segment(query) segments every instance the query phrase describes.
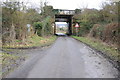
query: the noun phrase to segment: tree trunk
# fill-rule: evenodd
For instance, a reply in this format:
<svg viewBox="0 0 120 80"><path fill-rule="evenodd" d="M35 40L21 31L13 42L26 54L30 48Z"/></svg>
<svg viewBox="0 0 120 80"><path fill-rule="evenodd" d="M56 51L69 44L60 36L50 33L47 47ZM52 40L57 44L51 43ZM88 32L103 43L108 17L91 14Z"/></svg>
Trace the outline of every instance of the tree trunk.
<svg viewBox="0 0 120 80"><path fill-rule="evenodd" d="M16 36L15 27L12 21L12 25L10 31L10 43L12 43L13 44Z"/></svg>

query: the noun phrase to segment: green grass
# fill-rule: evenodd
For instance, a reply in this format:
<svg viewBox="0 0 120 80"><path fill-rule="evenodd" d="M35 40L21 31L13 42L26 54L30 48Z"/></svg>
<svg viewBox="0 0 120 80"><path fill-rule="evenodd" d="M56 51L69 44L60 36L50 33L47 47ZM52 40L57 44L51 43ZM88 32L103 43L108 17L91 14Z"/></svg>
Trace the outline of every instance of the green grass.
<svg viewBox="0 0 120 80"><path fill-rule="evenodd" d="M28 38L23 42L19 40L16 40L14 44L10 45L9 44L5 45L3 45L3 48L22 48L35 47L48 45L55 41L56 40L56 36L40 37L36 35L33 36Z"/></svg>
<svg viewBox="0 0 120 80"><path fill-rule="evenodd" d="M30 38L29 39L30 42L29 43L31 47L35 46L33 47L38 46L43 46L48 45L55 41L56 40L56 36L52 36L44 37L40 37L36 35Z"/></svg>
<svg viewBox="0 0 120 80"><path fill-rule="evenodd" d="M103 52L112 59L114 59L116 61L120 61L120 54L115 48L105 44L101 41L94 39L86 37L82 37L72 36L74 38L81 41L81 42L85 43L98 50Z"/></svg>

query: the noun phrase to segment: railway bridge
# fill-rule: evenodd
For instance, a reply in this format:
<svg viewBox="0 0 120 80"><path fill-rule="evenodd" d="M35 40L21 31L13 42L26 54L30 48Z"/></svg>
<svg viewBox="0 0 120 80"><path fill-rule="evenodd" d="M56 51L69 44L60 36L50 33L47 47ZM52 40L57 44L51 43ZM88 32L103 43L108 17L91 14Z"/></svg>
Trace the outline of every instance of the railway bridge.
<svg viewBox="0 0 120 80"><path fill-rule="evenodd" d="M73 31L73 28L72 30L73 27L72 28L73 19L73 15L75 14L75 10L66 10L58 9L54 9L55 15L55 22L66 22L68 25L68 30L67 35L72 35ZM54 34L56 34L56 25L54 25Z"/></svg>

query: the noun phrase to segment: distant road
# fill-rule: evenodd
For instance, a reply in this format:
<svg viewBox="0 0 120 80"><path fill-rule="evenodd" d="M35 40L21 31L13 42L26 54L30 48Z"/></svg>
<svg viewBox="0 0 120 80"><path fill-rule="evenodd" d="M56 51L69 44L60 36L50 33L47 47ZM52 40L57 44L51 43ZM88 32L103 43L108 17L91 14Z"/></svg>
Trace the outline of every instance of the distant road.
<svg viewBox="0 0 120 80"><path fill-rule="evenodd" d="M59 37L53 45L47 49L42 51L41 50L35 51L33 52L34 56L28 60L23 64L16 70L7 76L7 78L115 78L117 75L118 74L117 69L114 68L111 63L108 62L107 59L106 59L87 46L80 42L72 38L68 37Z"/></svg>

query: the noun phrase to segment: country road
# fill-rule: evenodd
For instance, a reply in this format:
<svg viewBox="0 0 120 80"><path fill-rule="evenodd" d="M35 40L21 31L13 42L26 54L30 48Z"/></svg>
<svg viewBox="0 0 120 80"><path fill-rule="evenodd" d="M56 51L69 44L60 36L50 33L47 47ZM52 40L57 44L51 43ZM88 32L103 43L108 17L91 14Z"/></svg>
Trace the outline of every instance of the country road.
<svg viewBox="0 0 120 80"><path fill-rule="evenodd" d="M68 37L59 37L54 44L49 47L49 48L42 50L37 50L32 52L34 55L28 60L27 60L19 67L13 72L9 74L6 78L114 78L118 76L118 72L116 68L114 68L112 64L106 59L98 53L89 47L82 43L72 38Z"/></svg>

